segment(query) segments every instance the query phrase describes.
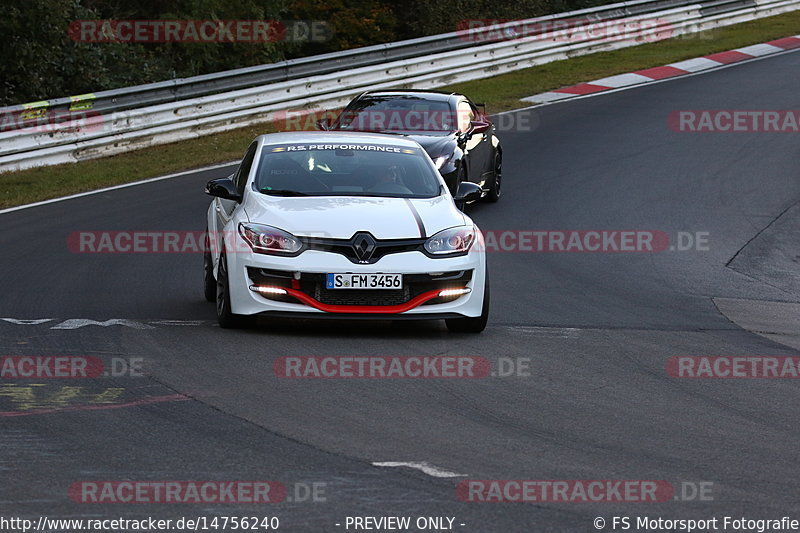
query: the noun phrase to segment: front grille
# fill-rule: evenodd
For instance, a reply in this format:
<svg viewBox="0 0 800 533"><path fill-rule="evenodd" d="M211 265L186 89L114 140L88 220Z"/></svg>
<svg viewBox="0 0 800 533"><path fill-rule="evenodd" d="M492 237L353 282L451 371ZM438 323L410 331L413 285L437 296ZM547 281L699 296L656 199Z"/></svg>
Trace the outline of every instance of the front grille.
<svg viewBox="0 0 800 533"><path fill-rule="evenodd" d="M464 287L472 278L472 270L454 271L435 274L403 274L404 289L400 290L372 290L326 289L326 274L302 273L297 280L293 272L248 267L248 274L254 285L290 288L295 288L322 303L329 305L386 306L401 305L419 295L430 291ZM261 295L267 299L297 303L296 299L287 295ZM431 299L423 305L428 305L452 301L454 297Z"/></svg>
<svg viewBox="0 0 800 533"><path fill-rule="evenodd" d="M308 249L340 254L348 258L354 264L373 264L387 255L406 252L417 251L425 253L424 244L427 239L416 239L374 240L374 250L367 259L360 259L357 254L355 240L362 231L350 239L304 238L304 246Z"/></svg>
<svg viewBox="0 0 800 533"><path fill-rule="evenodd" d="M355 290L341 289L331 290L317 284L315 290L313 297L320 302L331 305L385 306L400 305L411 299L409 286L407 286L400 290Z"/></svg>

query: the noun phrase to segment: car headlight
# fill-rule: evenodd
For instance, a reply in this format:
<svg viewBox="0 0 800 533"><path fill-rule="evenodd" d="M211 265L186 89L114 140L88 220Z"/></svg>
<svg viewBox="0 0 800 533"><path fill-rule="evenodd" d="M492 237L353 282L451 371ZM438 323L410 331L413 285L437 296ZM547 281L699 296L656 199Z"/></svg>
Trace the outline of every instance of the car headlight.
<svg viewBox="0 0 800 533"><path fill-rule="evenodd" d="M300 239L285 231L277 228L265 225L252 223L239 223L239 231L241 235L255 253L270 254L294 254L300 251L303 245Z"/></svg>
<svg viewBox="0 0 800 533"><path fill-rule="evenodd" d="M440 170L446 163L449 159L449 155L442 155L434 159L434 163L437 169Z"/></svg>
<svg viewBox="0 0 800 533"><path fill-rule="evenodd" d="M461 255L468 252L476 240L476 230L474 226L466 227L467 226L451 228L439 232L432 236L425 242L424 247L427 252L435 256Z"/></svg>

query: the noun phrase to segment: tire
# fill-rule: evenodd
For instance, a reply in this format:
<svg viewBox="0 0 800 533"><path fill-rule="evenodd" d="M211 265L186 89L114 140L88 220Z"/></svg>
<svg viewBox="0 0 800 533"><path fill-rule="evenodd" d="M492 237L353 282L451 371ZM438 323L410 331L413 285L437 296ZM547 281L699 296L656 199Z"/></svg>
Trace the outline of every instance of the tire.
<svg viewBox="0 0 800 533"><path fill-rule="evenodd" d="M231 329L240 328L246 326L248 322L248 317L232 313L231 308L229 284L227 260L224 249L220 256L216 285L216 299L217 317L220 328Z"/></svg>
<svg viewBox="0 0 800 533"><path fill-rule="evenodd" d="M204 238L205 250L203 255L204 265L204 293L205 299L209 302L214 302L216 299L217 283L213 273L213 261L210 249L210 242L207 229Z"/></svg>
<svg viewBox="0 0 800 533"><path fill-rule="evenodd" d="M501 195L502 175L502 154L500 151L496 151L495 156L495 160L494 177L492 181L492 185L487 193L485 197L486 200L493 203L499 200Z"/></svg>
<svg viewBox="0 0 800 533"><path fill-rule="evenodd" d="M487 275L485 285L481 316L472 318L466 318L444 319L448 330L453 333L481 333L486 327L488 320L490 300L490 294L488 274Z"/></svg>

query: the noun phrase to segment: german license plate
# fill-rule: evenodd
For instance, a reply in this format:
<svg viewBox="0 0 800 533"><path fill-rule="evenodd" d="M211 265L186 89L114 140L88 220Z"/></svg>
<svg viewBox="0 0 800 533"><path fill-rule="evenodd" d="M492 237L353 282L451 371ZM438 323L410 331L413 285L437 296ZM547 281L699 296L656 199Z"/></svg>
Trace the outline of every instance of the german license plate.
<svg viewBox="0 0 800 533"><path fill-rule="evenodd" d="M335 273L329 273L327 276L326 285L327 289L369 289L373 290L378 289L402 289L402 274L370 273L371 274Z"/></svg>

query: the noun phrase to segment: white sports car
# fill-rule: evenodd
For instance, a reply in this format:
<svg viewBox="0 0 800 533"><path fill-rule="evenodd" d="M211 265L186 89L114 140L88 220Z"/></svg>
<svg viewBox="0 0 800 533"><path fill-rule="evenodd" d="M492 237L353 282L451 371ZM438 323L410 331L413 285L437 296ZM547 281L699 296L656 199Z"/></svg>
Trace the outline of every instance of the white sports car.
<svg viewBox="0 0 800 533"><path fill-rule="evenodd" d="M474 223L458 208L481 197L480 186L463 181L454 198L427 153L413 140L389 135L337 132L290 132L259 136L253 141L234 175L208 182L206 193L215 197L207 212L207 246L204 264L206 299L216 302L218 319L221 327L237 327L254 315L323 318L444 319L450 331L479 332L485 328L489 309L489 291L482 237Z"/></svg>

